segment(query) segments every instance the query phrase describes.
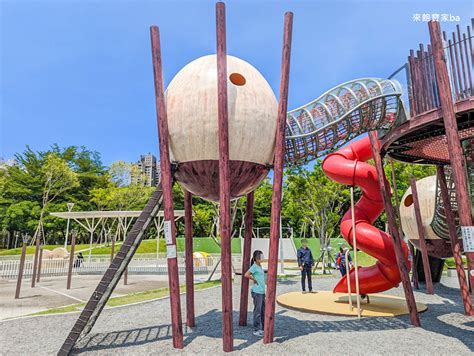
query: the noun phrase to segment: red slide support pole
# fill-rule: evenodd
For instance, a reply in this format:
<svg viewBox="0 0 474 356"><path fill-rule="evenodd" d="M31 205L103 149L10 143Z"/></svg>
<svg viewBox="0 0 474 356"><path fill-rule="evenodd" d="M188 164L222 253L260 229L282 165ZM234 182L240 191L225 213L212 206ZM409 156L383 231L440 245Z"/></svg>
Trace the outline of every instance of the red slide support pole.
<svg viewBox="0 0 474 356"><path fill-rule="evenodd" d="M428 254L427 251L427 247L425 237L425 230L422 219L421 214L419 201L417 192L416 179L412 178L410 183L411 185L414 208L416 220L417 229L419 237L419 241L423 264L427 293L430 294L434 294L434 291ZM415 264L415 260L411 263Z"/></svg>
<svg viewBox="0 0 474 356"><path fill-rule="evenodd" d="M402 242L398 227L397 226L394 209L392 204L390 191L383 167L379 143L376 132L372 131L368 134L372 146L373 156L380 186L390 232L394 242L395 253L402 283L403 286L412 325L417 327L421 326L412 287L410 281L408 269L404 261Z"/></svg>
<svg viewBox="0 0 474 356"><path fill-rule="evenodd" d="M190 327L195 327L194 295L194 272L193 249L193 230L192 193L185 191L184 201L185 219L185 258L186 280L186 304L187 326Z"/></svg>
<svg viewBox="0 0 474 356"><path fill-rule="evenodd" d="M461 146L457 123L456 115L452 98L452 93L446 63L440 25L438 21L430 21L428 24L433 55L439 94L449 154L458 205L459 220L461 226L472 226L471 205L467 186L466 169L466 164ZM470 285L474 286L474 252L466 252L470 281ZM474 288L470 288L472 293Z"/></svg>
<svg viewBox="0 0 474 356"><path fill-rule="evenodd" d="M448 227L452 250L455 262L460 289L464 307L465 314L472 317L474 314L471 298L469 294L469 290L463 265L461 248L457 234L455 218L451 205L444 171L443 167L439 166L438 165L437 170L438 185L439 184Z"/></svg>
<svg viewBox="0 0 474 356"><path fill-rule="evenodd" d="M241 286L240 305L239 322L239 326L246 326L247 324L248 298L249 292L249 280L244 277L245 272L250 268L251 250L252 239L253 219L254 196L254 192L250 192L247 196L245 218L245 223L244 242L242 258L242 271Z"/></svg>
<svg viewBox="0 0 474 356"><path fill-rule="evenodd" d="M225 4L219 1L216 5L217 76L218 104L218 124L219 146L219 203L220 225L221 249L221 271L222 293L222 317L223 351L228 352L233 351L233 323L232 288L231 233L230 188L229 151L228 112L227 79L226 29L225 8Z"/></svg>
<svg viewBox="0 0 474 356"><path fill-rule="evenodd" d="M273 342L274 334L274 321L276 290L277 268L279 250L281 206L285 145L285 132L287 109L289 80L291 49L292 32L293 22L293 13L289 12L285 13L284 25L283 42L281 72L280 90L277 121L276 141L274 165L274 175L272 200L271 220L268 265L268 271L264 327L264 336L263 341L265 344Z"/></svg>
<svg viewBox="0 0 474 356"><path fill-rule="evenodd" d="M171 317L173 344L175 348L183 348L183 336L181 310L178 269L176 247L176 229L174 221L174 215L172 191L172 180L171 165L169 151L169 135L164 93L159 28L153 25L150 29L151 37L152 57L154 72L155 94L158 130L161 168L165 226L165 233L167 248L167 260L170 295Z"/></svg>

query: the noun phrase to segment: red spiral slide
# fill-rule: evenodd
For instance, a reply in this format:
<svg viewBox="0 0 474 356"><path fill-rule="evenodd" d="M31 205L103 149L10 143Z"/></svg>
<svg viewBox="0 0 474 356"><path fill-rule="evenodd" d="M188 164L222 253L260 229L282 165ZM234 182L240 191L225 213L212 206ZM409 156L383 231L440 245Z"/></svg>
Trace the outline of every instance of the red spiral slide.
<svg viewBox="0 0 474 356"><path fill-rule="evenodd" d="M381 292L397 286L401 280L395 256L393 239L386 233L378 229L372 225L382 212L384 208L376 171L375 167L365 162L373 157L369 138L365 137L329 155L324 159L322 167L326 175L331 179L342 184L361 187L362 196L355 205L354 214L355 212L357 248L376 258L376 264L369 267L360 267L358 271L360 294L365 294ZM350 208L344 215L341 221L340 230L343 237L352 246L352 224ZM336 284L333 292L348 293L347 275ZM355 277L354 269L350 271L351 292L355 293ZM402 244L406 263L409 269L408 250L406 244Z"/></svg>

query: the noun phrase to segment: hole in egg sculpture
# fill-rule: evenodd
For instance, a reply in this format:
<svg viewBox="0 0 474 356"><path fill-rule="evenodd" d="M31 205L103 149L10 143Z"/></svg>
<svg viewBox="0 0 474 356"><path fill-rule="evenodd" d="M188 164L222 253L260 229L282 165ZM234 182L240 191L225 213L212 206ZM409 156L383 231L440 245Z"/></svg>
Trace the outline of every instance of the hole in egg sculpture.
<svg viewBox="0 0 474 356"><path fill-rule="evenodd" d="M412 194L410 194L404 199L404 203L405 207L408 207L412 205L413 203L413 198Z"/></svg>
<svg viewBox="0 0 474 356"><path fill-rule="evenodd" d="M242 86L246 84L246 80L244 76L239 73L231 73L229 77L230 81L235 85L238 86Z"/></svg>

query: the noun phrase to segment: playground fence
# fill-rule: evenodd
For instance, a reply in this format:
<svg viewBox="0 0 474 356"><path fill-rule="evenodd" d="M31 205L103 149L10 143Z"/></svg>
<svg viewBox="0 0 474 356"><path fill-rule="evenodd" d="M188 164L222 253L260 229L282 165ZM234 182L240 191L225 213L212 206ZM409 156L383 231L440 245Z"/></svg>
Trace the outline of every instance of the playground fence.
<svg viewBox="0 0 474 356"><path fill-rule="evenodd" d="M131 261L128 267L128 272L132 274L167 274L167 261L165 256L156 256L156 254L142 254L134 257ZM83 260L79 267L73 267L73 275L83 275L104 274L110 264L110 256L104 255L102 256L92 256L89 262L87 255ZM66 276L68 271L69 259L43 259L41 266L41 277ZM199 258L194 258L194 274L208 274L212 272L219 260L219 255L208 255L210 256ZM17 279L19 267L20 262L19 259L0 259L0 279ZM28 257L25 262L23 278L31 278L33 271L33 259ZM178 263L179 273L184 275L185 271L185 261L183 257ZM234 264L238 263L239 258L236 256Z"/></svg>

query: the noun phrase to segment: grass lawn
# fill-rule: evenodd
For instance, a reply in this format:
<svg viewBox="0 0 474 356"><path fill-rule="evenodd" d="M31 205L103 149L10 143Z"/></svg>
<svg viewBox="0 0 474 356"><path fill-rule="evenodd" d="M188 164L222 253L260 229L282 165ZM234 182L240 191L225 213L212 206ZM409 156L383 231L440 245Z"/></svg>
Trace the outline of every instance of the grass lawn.
<svg viewBox="0 0 474 356"><path fill-rule="evenodd" d="M114 307L152 300L159 298L165 297L169 295L169 287L157 289L125 295L123 296L110 298L106 305L110 307ZM33 314L30 315L39 315L63 313L81 311L84 307L86 303L80 303L58 308L53 308ZM220 281L211 281L207 282L197 283L193 286L195 290L199 290L213 287L220 284ZM186 286L182 285L179 292L184 293L186 290Z"/></svg>
<svg viewBox="0 0 474 356"><path fill-rule="evenodd" d="M193 251L201 251L211 253L220 253L220 249L219 247L212 238L193 238ZM143 240L136 253L156 253L156 240ZM111 254L111 246L105 246L103 247L97 247L92 250L93 254ZM0 251L0 256L18 255L21 254L21 248L5 250ZM241 248L239 239L237 238L232 239L232 253L240 253ZM177 247L178 251L183 252L184 250L185 242L184 238L179 237L177 240ZM160 239L159 251L164 253L166 250L166 245L164 239ZM89 244L78 244L75 248L76 253L78 250L89 249ZM63 247L63 245L45 245L44 248L50 250L59 247ZM34 254L35 250L35 246L27 246L27 254ZM66 248L70 251L70 245ZM93 244L93 247L98 246L97 244Z"/></svg>

